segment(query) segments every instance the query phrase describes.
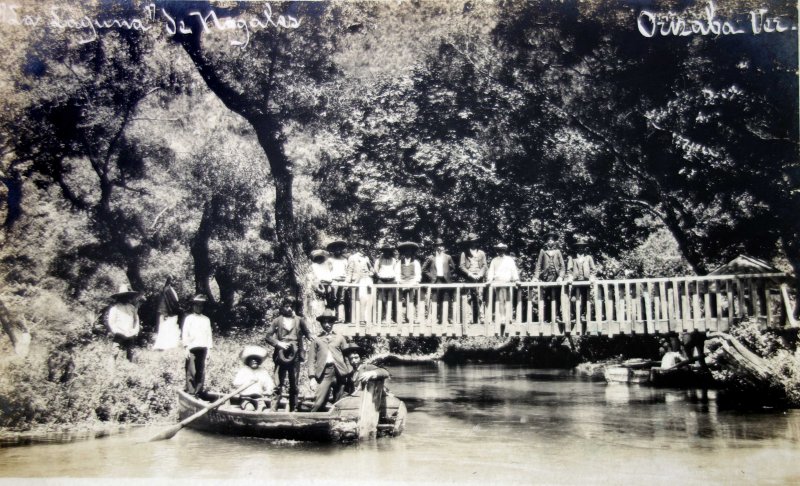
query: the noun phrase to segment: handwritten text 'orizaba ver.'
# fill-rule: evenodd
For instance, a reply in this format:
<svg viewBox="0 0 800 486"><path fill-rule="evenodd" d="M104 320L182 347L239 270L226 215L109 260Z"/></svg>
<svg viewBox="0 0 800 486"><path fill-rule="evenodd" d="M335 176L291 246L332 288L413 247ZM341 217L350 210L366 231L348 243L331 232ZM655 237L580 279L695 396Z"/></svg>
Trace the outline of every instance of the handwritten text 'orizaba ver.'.
<svg viewBox="0 0 800 486"><path fill-rule="evenodd" d="M716 5L710 1L704 9L704 15L698 18L693 18L673 12L657 13L646 10L641 11L637 19L637 26L640 33L644 36L650 38L657 36L722 35L780 33L792 30L796 32L797 26L791 19L770 13L768 9L762 8L752 10L736 19L721 19L717 17Z"/></svg>
<svg viewBox="0 0 800 486"><path fill-rule="evenodd" d="M25 13L19 5L0 2L0 25L18 26L31 29L47 27L64 31L74 31L78 43L83 44L96 41L99 31L116 29L146 32L160 25L168 35L219 32L231 32L239 34L229 41L231 45L245 48L249 43L251 32L266 28L285 29L298 29L302 21L294 16L274 13L270 4L265 4L262 10L257 15L233 17L219 16L213 8L203 12L196 10L186 12L183 18L178 18L163 8L159 9L153 3L143 8L141 17L112 18L90 17L73 9L67 10L53 5L46 13Z"/></svg>

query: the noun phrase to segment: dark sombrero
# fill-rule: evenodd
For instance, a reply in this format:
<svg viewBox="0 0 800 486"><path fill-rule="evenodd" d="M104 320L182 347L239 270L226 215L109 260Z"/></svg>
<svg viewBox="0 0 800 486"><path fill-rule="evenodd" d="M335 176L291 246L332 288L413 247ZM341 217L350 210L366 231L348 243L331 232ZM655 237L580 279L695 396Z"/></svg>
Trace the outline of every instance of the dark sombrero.
<svg viewBox="0 0 800 486"><path fill-rule="evenodd" d="M276 361L281 364L287 365L295 362L297 351L296 346L291 342L286 349L279 349L275 357Z"/></svg>
<svg viewBox="0 0 800 486"><path fill-rule="evenodd" d="M352 353L358 353L358 354L363 356L364 352L363 348L354 343L350 343L342 349L342 353L346 356Z"/></svg>

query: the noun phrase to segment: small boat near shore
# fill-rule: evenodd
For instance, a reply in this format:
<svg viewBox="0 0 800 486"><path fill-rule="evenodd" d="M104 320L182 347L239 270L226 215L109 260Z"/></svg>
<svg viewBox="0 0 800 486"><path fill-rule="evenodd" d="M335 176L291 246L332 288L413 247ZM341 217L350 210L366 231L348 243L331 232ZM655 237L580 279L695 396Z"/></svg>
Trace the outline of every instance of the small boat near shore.
<svg viewBox="0 0 800 486"><path fill-rule="evenodd" d="M228 402L187 424L186 427L207 432L236 436L305 441L340 442L355 441L375 437L400 435L405 427L406 407L402 401L390 393L384 393L383 379L370 382L355 394L347 396L333 404L327 412L245 411L238 406ZM180 419L184 420L207 407L210 403L180 391L178 398ZM217 396L210 393L208 398L213 399Z"/></svg>

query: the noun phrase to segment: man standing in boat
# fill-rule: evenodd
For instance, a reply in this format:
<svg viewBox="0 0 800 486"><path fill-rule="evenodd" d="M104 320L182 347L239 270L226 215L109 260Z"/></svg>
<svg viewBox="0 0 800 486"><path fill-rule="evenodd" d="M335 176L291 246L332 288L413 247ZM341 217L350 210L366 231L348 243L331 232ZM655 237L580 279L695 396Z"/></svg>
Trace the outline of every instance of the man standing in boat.
<svg viewBox="0 0 800 486"><path fill-rule="evenodd" d="M302 339L303 335L310 340L314 339L305 320L294 313L295 298L287 297L281 302L280 315L271 322L266 333L266 341L275 348L273 357L278 377L278 384L275 389L275 395L272 401L272 409L276 411L282 390L288 381L289 411L295 411L297 406L298 388L298 381L300 366L305 357L305 350Z"/></svg>
<svg viewBox="0 0 800 486"><path fill-rule="evenodd" d="M309 350L309 378L315 379L318 384L315 401L311 409L312 412L320 411L327 404L330 391L334 391L334 403L344 394L345 381L352 371L351 366L344 357L343 352L344 348L348 346L347 340L343 337L332 332L333 323L337 320L333 310L327 309L316 319L321 323L322 331L311 343Z"/></svg>
<svg viewBox="0 0 800 486"><path fill-rule="evenodd" d="M207 299L203 294L197 294L192 300L193 311L184 318L182 334L182 342L185 347L186 361L186 393L200 397L203 392L205 376L206 363L209 351L212 347L212 334L210 318L202 314L203 306Z"/></svg>

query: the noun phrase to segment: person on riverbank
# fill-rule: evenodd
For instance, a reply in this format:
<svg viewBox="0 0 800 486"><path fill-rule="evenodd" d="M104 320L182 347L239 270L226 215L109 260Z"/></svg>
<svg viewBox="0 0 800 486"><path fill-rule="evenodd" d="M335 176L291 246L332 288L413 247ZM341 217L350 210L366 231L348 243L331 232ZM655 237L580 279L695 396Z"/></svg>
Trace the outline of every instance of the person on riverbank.
<svg viewBox="0 0 800 486"><path fill-rule="evenodd" d="M334 313L327 308L317 319L320 323L322 330L311 342L309 349L309 378L316 380L318 384L314 403L310 411L314 412L322 410L328 402L331 391L333 391L333 402L339 400L344 393L345 383L352 370L350 365L343 355L343 349L349 344L344 337L332 332L333 324L336 318Z"/></svg>
<svg viewBox="0 0 800 486"><path fill-rule="evenodd" d="M519 272L515 260L507 254L508 248L507 244L500 242L494 248L497 253L496 257L491 260L487 274L487 281L491 284L499 285L494 288L497 301L497 321L501 324L508 324L513 316L507 312L506 304L512 299L511 286L515 285L520 281Z"/></svg>
<svg viewBox="0 0 800 486"><path fill-rule="evenodd" d="M459 263L459 269L463 276L467 284L484 283L488 270L486 253L478 248L479 237L474 233L469 233L463 242L466 247L460 256ZM484 292L484 288L470 288L463 296L470 308L472 317L472 323L483 323L485 318L484 313L484 300L483 296Z"/></svg>
<svg viewBox="0 0 800 486"><path fill-rule="evenodd" d="M400 257L397 261L395 273L398 277L398 283L404 285L409 285L400 289L400 300L404 304L406 311L406 316L402 316L398 315L398 322L402 322L404 319L408 322L416 322L416 302L418 287L422 276L421 265L415 255L419 247L416 243L408 241L398 243L397 247Z"/></svg>
<svg viewBox="0 0 800 486"><path fill-rule="evenodd" d="M242 398L241 409L251 411L259 411L263 409L264 402L264 398L271 395L273 393L275 385L270 373L261 366L267 355L267 350L261 346L249 345L244 347L240 355L243 365L237 372L232 383L234 387L239 387L249 383L256 382L251 385L240 392L240 397Z"/></svg>
<svg viewBox="0 0 800 486"><path fill-rule="evenodd" d="M197 294L192 300L192 312L185 316L183 323L182 340L185 349L186 363L185 367L186 373L186 385L185 390L188 394L200 397L204 391L205 373L207 360L211 349L213 347L211 323L210 319L202 313L207 298L201 294Z"/></svg>
<svg viewBox="0 0 800 486"><path fill-rule="evenodd" d="M435 284L451 284L454 280L455 265L451 256L445 252L444 242L441 238L437 238L434 243L434 253L428 257L422 267L422 272L429 282ZM430 294L437 301L437 314L436 319L439 324L449 323L449 312L445 313L443 308L445 302L451 304L451 291L449 288L435 289Z"/></svg>
<svg viewBox="0 0 800 486"><path fill-rule="evenodd" d="M181 337L181 333L178 322L180 308L177 294L172 285L172 276L168 276L159 296L156 318L157 322L157 333L155 341L153 345L153 349L158 350L166 350L176 348L180 345Z"/></svg>
<svg viewBox="0 0 800 486"><path fill-rule="evenodd" d="M357 395L362 385L370 380L379 379L388 379L390 376L389 372L383 368L377 366L363 361L364 349L355 344L350 344L342 350L348 361L353 371L347 378L345 385L345 393L349 395Z"/></svg>
<svg viewBox="0 0 800 486"><path fill-rule="evenodd" d="M361 325L365 325L371 321L371 317L373 286L373 282L372 277L375 272L372 263L365 253L369 245L365 240L359 240L355 246L353 254L348 258L347 273L347 282L357 284L356 297L358 308L360 314L359 319Z"/></svg>
<svg viewBox="0 0 800 486"><path fill-rule="evenodd" d="M398 260L395 256L395 245L388 242L384 242L378 246L382 254L375 261L374 267L377 283L391 284L397 282L397 264ZM394 293L394 289L378 289L376 293L377 302L380 302L382 315L377 316L379 322L383 322L394 323L390 304L390 298Z"/></svg>
<svg viewBox="0 0 800 486"><path fill-rule="evenodd" d="M337 314L337 322L350 322L351 316L350 289L336 285L347 282L347 257L344 255L348 244L343 240L337 239L329 242L326 246L326 249L329 253L328 261L330 265L331 279L335 297L334 309Z"/></svg>
<svg viewBox="0 0 800 486"><path fill-rule="evenodd" d="M544 234L545 242L544 248L540 250L535 267L534 274L534 279L543 282L563 282L566 268L561 251L557 248L558 236L553 232L548 232ZM552 321L558 318L558 312L552 316L551 306L553 301L558 302L558 298L560 294L560 289L556 286L552 286L544 289L545 306L545 320Z"/></svg>
<svg viewBox="0 0 800 486"><path fill-rule="evenodd" d="M303 343L303 337L310 340L314 338L305 319L294 314L295 298L287 297L282 300L280 308L280 315L271 321L268 327L265 338L266 342L274 347L273 360L278 378L278 383L275 388L272 403L272 409L276 410L284 388L288 385L289 411L295 411L297 407L299 370L302 363L305 359L306 352Z"/></svg>
<svg viewBox="0 0 800 486"><path fill-rule="evenodd" d="M574 245L576 253L575 257L569 257L566 266L567 279L570 283L570 300L575 304L575 311L574 315L585 322L588 305L593 291L595 279L596 266L592 256L587 254L588 242L587 238L581 236L576 238ZM587 283L590 285L573 285L574 281L583 284ZM580 309L578 309L578 302L580 302ZM578 315L579 310L581 315Z"/></svg>
<svg viewBox="0 0 800 486"><path fill-rule="evenodd" d="M115 347L125 354L127 360L133 362L135 358L134 353L135 343L140 331L140 320L138 312L141 296L140 292L133 291L125 284L121 284L117 292L111 296L113 303L109 308L106 315L106 324L111 336Z"/></svg>

